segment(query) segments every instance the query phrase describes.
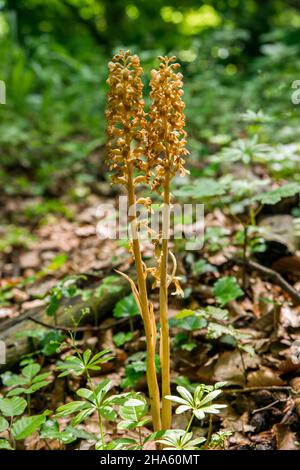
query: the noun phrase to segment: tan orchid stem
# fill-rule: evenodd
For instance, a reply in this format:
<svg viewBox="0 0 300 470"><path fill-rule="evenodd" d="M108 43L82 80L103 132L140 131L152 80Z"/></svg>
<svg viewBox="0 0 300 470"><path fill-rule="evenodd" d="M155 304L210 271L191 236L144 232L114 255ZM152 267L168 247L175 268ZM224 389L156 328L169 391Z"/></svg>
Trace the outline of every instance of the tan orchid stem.
<svg viewBox="0 0 300 470"><path fill-rule="evenodd" d="M160 271L160 289L159 293L160 311L161 339L160 351L161 357L162 393L162 429L170 429L171 427L172 415L171 404L170 400L165 399L165 396L171 394L170 387L170 344L169 335L168 312L168 278L167 274L168 264L168 243L170 224L170 186L169 175L166 173L164 183L164 201L163 210L162 231L163 235L162 240L162 249Z"/></svg>
<svg viewBox="0 0 300 470"><path fill-rule="evenodd" d="M150 307L147 290L146 280L144 275L144 271L139 239L138 236L136 212L136 200L134 188L132 167L130 163L127 164L128 176L128 205L130 209L130 221L132 236L132 243L136 269L137 273L137 281L140 300L141 313L144 324L147 346L147 372L146 370L150 402L151 412L154 430L155 431L161 430L160 403L160 395L157 377L155 362L156 332L155 318L153 312Z"/></svg>

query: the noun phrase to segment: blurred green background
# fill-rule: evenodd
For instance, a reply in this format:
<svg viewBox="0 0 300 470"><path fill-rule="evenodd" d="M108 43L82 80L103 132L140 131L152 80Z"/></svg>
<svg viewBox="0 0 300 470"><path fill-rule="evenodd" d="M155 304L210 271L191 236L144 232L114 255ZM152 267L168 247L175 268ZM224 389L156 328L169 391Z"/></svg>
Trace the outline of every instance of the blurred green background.
<svg viewBox="0 0 300 470"><path fill-rule="evenodd" d="M285 146L282 156L286 161L286 165L273 165L273 173L289 177L295 176L295 164L291 165L291 145L298 145L300 135L299 110L291 101L292 82L300 78L300 3L295 0L220 0L202 1L130 0L0 0L0 79L5 81L7 89L7 104L0 106L0 153L1 157L0 182L2 195L41 196L56 197L74 187L83 188L82 195L96 181L106 178L102 161L104 156L105 132L104 112L106 95L107 62L112 54L120 48L130 49L140 54L146 72L145 85L151 68L157 64L156 57L161 54L175 53L182 65L185 78L185 94L188 134L194 175L214 176L218 163L205 164L208 157L238 139L245 139L257 134L257 125L264 123L259 129L259 140L276 148L279 144ZM247 110L255 111L253 116Z"/></svg>

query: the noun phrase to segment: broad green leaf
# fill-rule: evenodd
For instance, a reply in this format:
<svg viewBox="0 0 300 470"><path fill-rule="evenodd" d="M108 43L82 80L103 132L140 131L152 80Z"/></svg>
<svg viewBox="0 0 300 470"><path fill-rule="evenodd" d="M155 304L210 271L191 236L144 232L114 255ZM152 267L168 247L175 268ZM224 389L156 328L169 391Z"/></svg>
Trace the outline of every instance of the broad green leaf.
<svg viewBox="0 0 300 470"><path fill-rule="evenodd" d="M93 392L90 390L85 388L81 388L76 391L76 394L80 397L85 399L89 401L92 401L93 396Z"/></svg>
<svg viewBox="0 0 300 470"><path fill-rule="evenodd" d="M111 407L109 406L101 406L99 409L100 414L107 420L113 421L116 419L117 415L116 411Z"/></svg>
<svg viewBox="0 0 300 470"><path fill-rule="evenodd" d="M17 387L9 391L6 395L8 397L17 396L26 392L26 388L22 387Z"/></svg>
<svg viewBox="0 0 300 470"><path fill-rule="evenodd" d="M14 374L9 373L11 372L7 372L1 375L1 377L2 381L5 386L9 387L17 385L21 385L19 386L25 385L28 383L28 379L24 377Z"/></svg>
<svg viewBox="0 0 300 470"><path fill-rule="evenodd" d="M133 337L133 333L129 332L125 333L126 332L119 332L113 336L113 340L117 347L123 346L125 343L131 341L131 340Z"/></svg>
<svg viewBox="0 0 300 470"><path fill-rule="evenodd" d="M216 181L215 179L211 178L201 178L196 180L194 184L187 185L185 186L181 186L180 189L173 191L176 197L185 199L186 198L198 199L200 201L211 197L223 195L227 191L228 184L220 181Z"/></svg>
<svg viewBox="0 0 300 470"><path fill-rule="evenodd" d="M238 298L243 295L243 291L239 286L236 280L233 276L226 276L216 281L213 287L213 292L215 296L217 301L223 306L229 302Z"/></svg>
<svg viewBox="0 0 300 470"><path fill-rule="evenodd" d="M113 316L117 318L130 317L134 317L139 315L139 310L134 297L133 294L131 294L118 301L114 308L113 312Z"/></svg>
<svg viewBox="0 0 300 470"><path fill-rule="evenodd" d="M13 436L16 440L20 440L24 439L39 429L40 427L44 422L46 418L44 414L40 415L38 415L26 417L24 417L15 422L12 427L12 432Z"/></svg>
<svg viewBox="0 0 300 470"><path fill-rule="evenodd" d="M119 413L122 419L136 423L138 422L144 417L148 410L148 406L146 402L145 401L141 399L132 398L126 401L125 401L124 405L119 407Z"/></svg>
<svg viewBox="0 0 300 470"><path fill-rule="evenodd" d="M4 431L9 427L9 423L8 422L5 418L1 417L0 418L0 433Z"/></svg>
<svg viewBox="0 0 300 470"><path fill-rule="evenodd" d="M14 397L12 398L1 398L0 401L0 410L4 416L7 416L12 417L21 415L24 411L27 405L27 404L26 400L20 397Z"/></svg>
<svg viewBox="0 0 300 470"><path fill-rule="evenodd" d="M29 364L25 367L22 370L22 375L28 379L30 380L36 375L37 375L41 368L42 367L38 364L36 363L32 363L30 364Z"/></svg>
<svg viewBox="0 0 300 470"><path fill-rule="evenodd" d="M60 417L64 417L77 412L91 407L92 405L84 401L73 401L69 403L68 403L57 408L56 412L56 416Z"/></svg>
<svg viewBox="0 0 300 470"><path fill-rule="evenodd" d="M25 393L30 394L31 394L44 387L49 385L49 382L47 381L39 381L41 382L37 382L31 385L31 387L29 387Z"/></svg>
<svg viewBox="0 0 300 470"><path fill-rule="evenodd" d="M95 408L93 405L87 405L89 406L85 408L87 409L83 409L71 420L72 426L76 426L82 422L90 415L94 412Z"/></svg>
<svg viewBox="0 0 300 470"><path fill-rule="evenodd" d="M282 199L293 196L300 193L300 183L289 183L285 185L284 185L279 188L260 194L254 197L253 200L256 201L263 203L261 204L273 205L281 201Z"/></svg>
<svg viewBox="0 0 300 470"><path fill-rule="evenodd" d="M10 444L6 439L0 439L0 450L13 450L13 449Z"/></svg>

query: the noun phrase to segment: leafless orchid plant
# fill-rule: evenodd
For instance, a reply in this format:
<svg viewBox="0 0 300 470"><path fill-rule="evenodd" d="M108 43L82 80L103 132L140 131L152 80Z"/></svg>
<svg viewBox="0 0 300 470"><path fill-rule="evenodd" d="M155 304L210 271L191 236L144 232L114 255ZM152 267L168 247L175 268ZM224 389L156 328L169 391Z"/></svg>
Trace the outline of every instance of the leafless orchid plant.
<svg viewBox="0 0 300 470"><path fill-rule="evenodd" d="M184 163L188 152L185 147L186 141L184 109L182 83L182 75L176 71L180 66L175 62L176 58L160 57L160 65L158 70L153 70L150 83L151 91L151 104L148 116L144 108L142 76L143 72L139 59L136 55L131 55L129 51L120 51L109 64L109 74L108 83L110 88L106 115L108 123L108 163L112 176L112 183L124 185L128 196L129 217L131 237L131 247L137 274L137 284L127 274L119 273L129 281L144 324L147 344L147 378L154 431L171 428L171 402L165 398L170 392L170 354L168 316L168 295L171 284L175 285L175 294L181 295L182 291L176 273L177 267L175 255L169 250L170 210L171 201L170 184L173 177L178 173L185 174ZM163 204L162 211L162 229L156 241L156 257L157 263L155 267L147 267L143 261L139 236L136 205L142 204L148 207L153 203L149 197L138 197L137 191L140 184L146 185L161 195ZM149 298L147 288L147 278L150 274L154 279L154 287L159 287L160 350L162 385L160 394L155 364L155 357L157 342L157 328L153 305ZM170 257L173 265L168 275L168 261ZM162 409L160 396L162 394Z"/></svg>

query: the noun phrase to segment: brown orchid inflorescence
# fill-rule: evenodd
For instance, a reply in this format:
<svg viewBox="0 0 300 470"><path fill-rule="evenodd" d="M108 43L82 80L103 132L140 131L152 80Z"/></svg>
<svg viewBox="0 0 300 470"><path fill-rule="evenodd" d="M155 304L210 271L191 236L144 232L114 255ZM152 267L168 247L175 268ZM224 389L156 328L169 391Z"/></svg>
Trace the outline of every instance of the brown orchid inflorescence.
<svg viewBox="0 0 300 470"><path fill-rule="evenodd" d="M109 64L109 77L107 82L111 88L108 94L108 104L106 115L108 125L107 129L108 137L108 160L109 167L112 173L112 181L117 184L128 185L128 177L126 166L131 165L132 170L137 170L147 174L147 165L140 156L145 155L146 139L147 134L146 129L147 122L145 118L144 105L144 101L142 96L143 86L141 78L143 71L138 56L134 55L130 55L129 51L124 52L120 51ZM146 176L140 176L134 183L146 181ZM134 140L135 146L132 150L131 146Z"/></svg>
<svg viewBox="0 0 300 470"><path fill-rule="evenodd" d="M175 71L181 66L175 62L176 56L170 58L166 57L159 57L161 62L158 70L152 70L152 78L150 82L151 91L150 96L152 102L149 115L148 136L148 165L155 171L155 177L151 188L160 190L164 188L166 177L173 178L179 171L182 176L186 174L184 157L189 154L186 148L185 116L183 111L185 106L182 100L183 90L182 74Z"/></svg>
<svg viewBox="0 0 300 470"><path fill-rule="evenodd" d="M176 271L176 258L169 250L168 244L170 221L170 206L171 202L170 185L172 178L178 173L185 174L186 139L182 84L182 75L176 72L179 66L175 61L175 57L160 57L160 70L152 70L151 89L151 105L149 115L145 113L142 93L143 87L141 78L143 73L138 57L128 52L120 51L109 64L109 74L108 83L110 87L107 112L108 130L108 164L112 174L112 181L125 187L128 195L129 217L132 238L131 243L137 274L137 284L124 273L120 273L129 281L144 324L147 343L147 379L154 430L167 429L171 427L171 402L163 397L170 394L170 356L168 314L168 290L171 283L175 284L177 294L182 294ZM149 185L151 189L163 194L162 233L157 235L155 242L157 263L156 267L147 268L142 260L136 207L137 203L150 207L151 198L136 197L136 186L141 183ZM160 354L162 374L162 414L160 410L160 396L155 365L157 329L153 306L148 297L147 286L147 277L150 273L154 278L154 286L159 287L160 309ZM174 267L168 275L168 259L170 255Z"/></svg>

